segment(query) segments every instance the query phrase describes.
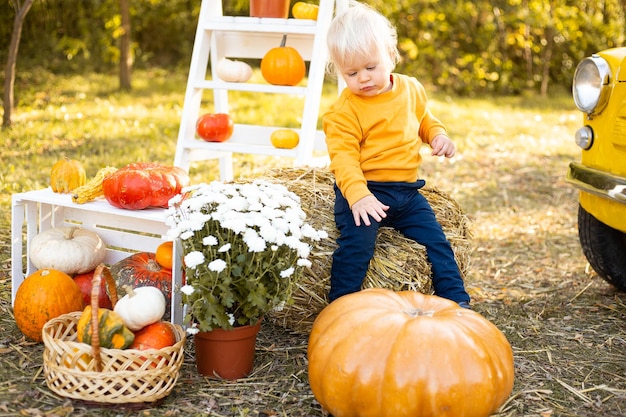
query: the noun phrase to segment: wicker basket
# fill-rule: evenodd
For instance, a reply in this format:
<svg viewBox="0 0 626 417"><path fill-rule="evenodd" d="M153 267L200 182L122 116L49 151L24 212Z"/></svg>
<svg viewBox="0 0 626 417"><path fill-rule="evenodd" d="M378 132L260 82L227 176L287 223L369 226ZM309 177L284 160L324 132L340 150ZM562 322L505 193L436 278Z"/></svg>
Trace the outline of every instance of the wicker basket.
<svg viewBox="0 0 626 417"><path fill-rule="evenodd" d="M185 333L181 326L174 325L177 342L172 346L159 349L142 350L130 349L125 350L100 348L97 336L93 346L77 341L77 323L82 313L75 312L62 315L47 322L43 328L44 360L44 373L47 385L52 391L64 397L95 403L122 404L153 403L169 395L177 381L184 356ZM99 266L94 275L94 294L98 291L102 267ZM93 331L94 336L99 332ZM92 306L94 298L92 293Z"/></svg>

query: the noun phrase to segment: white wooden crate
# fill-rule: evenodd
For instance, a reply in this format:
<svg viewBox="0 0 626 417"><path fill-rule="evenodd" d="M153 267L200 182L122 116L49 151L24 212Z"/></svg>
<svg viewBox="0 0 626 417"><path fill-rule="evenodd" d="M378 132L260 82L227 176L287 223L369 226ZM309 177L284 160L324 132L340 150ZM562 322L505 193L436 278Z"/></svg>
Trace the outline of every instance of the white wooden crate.
<svg viewBox="0 0 626 417"><path fill-rule="evenodd" d="M12 255L12 304L19 287L26 277L37 270L28 257L30 241L40 232L54 227L71 226L79 226L96 232L107 246L105 264L110 265L136 252L154 252L169 228L165 224L165 209L155 208L140 210L128 210L115 208L102 199L83 204L72 203L70 194L58 194L49 188L12 195L12 241L11 245ZM172 274L172 321L181 325L182 319L182 307L180 297L177 291L180 287L182 276L182 269L177 254L180 250L178 245L174 245L174 256Z"/></svg>

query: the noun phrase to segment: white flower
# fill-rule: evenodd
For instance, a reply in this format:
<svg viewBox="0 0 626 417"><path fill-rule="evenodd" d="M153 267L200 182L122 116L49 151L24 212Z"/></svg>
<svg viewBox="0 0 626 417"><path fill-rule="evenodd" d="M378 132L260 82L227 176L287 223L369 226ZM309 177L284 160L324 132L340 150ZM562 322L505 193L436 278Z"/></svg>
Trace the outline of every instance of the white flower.
<svg viewBox="0 0 626 417"><path fill-rule="evenodd" d="M226 314L228 315L228 321L231 326L233 326L235 322L235 316L231 313Z"/></svg>
<svg viewBox="0 0 626 417"><path fill-rule="evenodd" d="M230 251L231 245L232 244L228 243L226 244L225 244L218 249L218 252L222 253Z"/></svg>
<svg viewBox="0 0 626 417"><path fill-rule="evenodd" d="M266 225L262 226L259 231L260 236L267 242L272 243L276 243L279 235L277 230L272 227L270 223Z"/></svg>
<svg viewBox="0 0 626 417"><path fill-rule="evenodd" d="M216 237L212 235L211 235L204 237L202 240L202 244L205 246L214 246L218 244L218 241Z"/></svg>
<svg viewBox="0 0 626 417"><path fill-rule="evenodd" d="M182 201L182 195L180 194L178 194L174 196L168 201L168 206L171 207L176 205Z"/></svg>
<svg viewBox="0 0 626 417"><path fill-rule="evenodd" d="M205 258L203 253L198 251L193 251L184 256L184 261L185 265L190 268L195 268L203 263L204 263Z"/></svg>
<svg viewBox="0 0 626 417"><path fill-rule="evenodd" d="M288 221L283 218L274 218L271 223L273 228L278 232L281 232L285 234L289 233L290 229Z"/></svg>
<svg viewBox="0 0 626 417"><path fill-rule="evenodd" d="M180 290L183 294L187 295L191 295L194 291L194 287L190 285L187 284L187 285L182 286Z"/></svg>
<svg viewBox="0 0 626 417"><path fill-rule="evenodd" d="M209 271L210 270L216 272L222 272L227 266L226 262L224 260L220 259L216 259L208 264Z"/></svg>
<svg viewBox="0 0 626 417"><path fill-rule="evenodd" d="M280 272L281 279L282 278L287 278L291 276L294 272L296 270L292 267L289 268Z"/></svg>
<svg viewBox="0 0 626 417"><path fill-rule="evenodd" d="M186 330L187 334L192 335L194 335L200 332L200 330L197 326L197 323L192 323Z"/></svg>
<svg viewBox="0 0 626 417"><path fill-rule="evenodd" d="M298 266L310 268L312 265L311 261L310 261L307 259L301 258L297 260L297 264Z"/></svg>
<svg viewBox="0 0 626 417"><path fill-rule="evenodd" d="M192 238L194 235L193 231L184 231L179 235L180 239L185 240Z"/></svg>
<svg viewBox="0 0 626 417"><path fill-rule="evenodd" d="M265 251L266 247L266 243L264 239L258 235L258 233L253 229L247 229L244 234L243 239L246 244L251 252L261 252Z"/></svg>
<svg viewBox="0 0 626 417"><path fill-rule="evenodd" d="M311 247L307 244L303 242L299 242L297 249L298 256L301 258L306 258L310 255L310 251Z"/></svg>
<svg viewBox="0 0 626 417"><path fill-rule="evenodd" d="M234 233L238 234L242 233L246 230L247 230L245 222L242 222L241 219L228 219L223 221L222 222L221 220L220 225L226 229L231 229Z"/></svg>

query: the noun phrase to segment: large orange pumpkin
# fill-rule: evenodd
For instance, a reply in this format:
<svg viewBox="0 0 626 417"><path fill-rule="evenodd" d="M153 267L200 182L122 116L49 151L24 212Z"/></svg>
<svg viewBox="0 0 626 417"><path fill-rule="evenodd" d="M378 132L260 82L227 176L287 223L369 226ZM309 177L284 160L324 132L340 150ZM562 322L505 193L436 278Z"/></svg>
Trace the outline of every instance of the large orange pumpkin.
<svg viewBox="0 0 626 417"><path fill-rule="evenodd" d="M335 417L487 417L497 410L510 395L514 380L514 369L512 349L505 336L492 323L476 312L461 308L454 302L438 297L411 291L396 292L378 288L365 290L339 298L324 309L315 320L309 339L308 352L310 385L316 400Z"/></svg>
<svg viewBox="0 0 626 417"><path fill-rule="evenodd" d="M261 61L260 67L263 78L269 83L274 85L295 86L303 79L306 71L305 63L302 57L296 49L285 45L287 37L284 34L280 46L270 49L264 56Z"/></svg>
<svg viewBox="0 0 626 417"><path fill-rule="evenodd" d="M43 269L35 272L27 277L18 288L14 302L14 315L17 326L26 337L38 342L42 342L42 329L46 322L63 314L83 310L84 306L81 292L78 286L69 275L55 269Z"/></svg>

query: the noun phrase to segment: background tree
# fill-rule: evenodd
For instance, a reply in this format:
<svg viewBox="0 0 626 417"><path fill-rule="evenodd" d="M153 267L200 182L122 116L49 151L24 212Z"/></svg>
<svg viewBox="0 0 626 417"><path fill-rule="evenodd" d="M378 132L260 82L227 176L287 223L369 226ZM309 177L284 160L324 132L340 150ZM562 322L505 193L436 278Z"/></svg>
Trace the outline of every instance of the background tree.
<svg viewBox="0 0 626 417"><path fill-rule="evenodd" d="M624 45L626 21L625 16L626 0L464 0L363 0L378 9L392 20L398 28L400 47L403 59L397 70L414 75L432 88L458 95L483 95L548 94L553 90L569 90L575 65L585 56L602 49ZM34 4L24 25L20 51L20 62L31 72L23 73L24 77L33 76L33 71L42 70L57 73L112 72L131 61L133 69L156 67L186 71L189 65L200 6L200 0L156 0L131 2L127 0L40 0ZM9 43L11 36L11 21L16 12L8 5L14 3L0 1L0 45ZM125 46L118 42L124 25L120 10L121 2L127 3L132 22L132 40ZM226 15L244 16L249 14L249 0L222 0ZM7 50L0 49L0 59L6 59Z"/></svg>
<svg viewBox="0 0 626 417"><path fill-rule="evenodd" d="M128 0L120 0L120 6L121 24L120 33L121 31L120 40L120 71L119 75L120 81L120 88L124 90L131 90L131 84L132 61L131 42L131 28L130 9Z"/></svg>
<svg viewBox="0 0 626 417"><path fill-rule="evenodd" d="M27 0L22 4L20 0L16 0L14 4L15 10L15 16L12 33L7 56L7 62L5 72L5 77L3 99L3 105L4 109L3 118L3 129L11 126L12 110L14 103L14 87L16 72L16 63L24 20L32 5L35 0Z"/></svg>

